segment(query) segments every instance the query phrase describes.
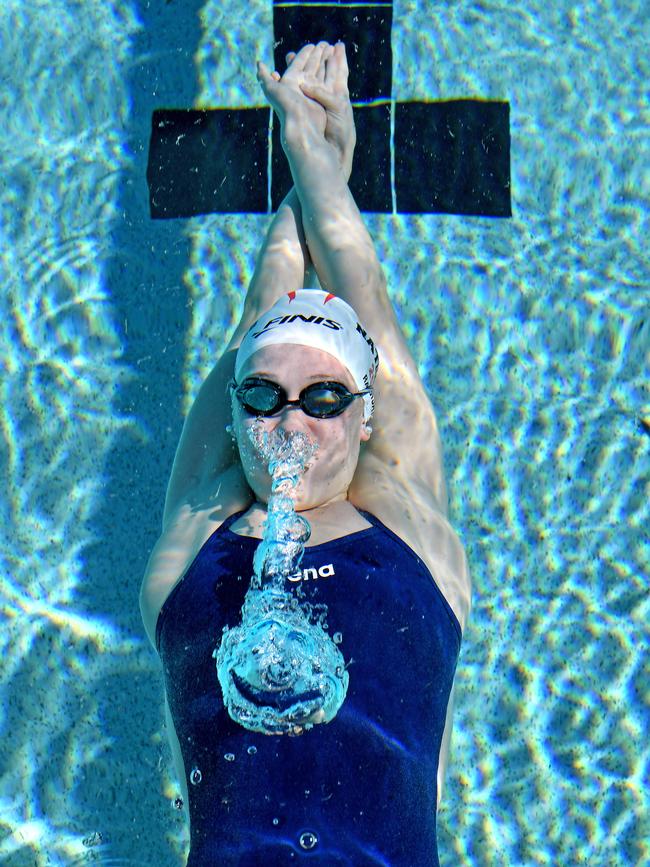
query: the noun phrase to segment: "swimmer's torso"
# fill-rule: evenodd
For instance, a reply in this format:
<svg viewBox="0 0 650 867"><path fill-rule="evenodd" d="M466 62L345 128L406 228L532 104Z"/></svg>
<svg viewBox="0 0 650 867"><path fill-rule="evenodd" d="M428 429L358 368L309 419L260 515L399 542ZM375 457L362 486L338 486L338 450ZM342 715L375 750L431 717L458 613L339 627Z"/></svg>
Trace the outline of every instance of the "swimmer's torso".
<svg viewBox="0 0 650 867"><path fill-rule="evenodd" d="M364 527L342 537L307 547L296 582L310 602L327 604L329 635L339 632L350 680L347 698L334 720L297 737L267 736L247 731L230 719L223 705L212 655L224 627L237 624L252 570L252 557L259 540L231 532L243 516L235 514L211 535L164 605L157 628L168 699L188 778L192 847L189 865L286 865L303 859L321 865L349 864L358 867L375 864L433 867L437 864L435 828L437 764L446 710L460 644L460 625L422 560L371 515L358 515Z"/></svg>
<svg viewBox="0 0 650 867"><path fill-rule="evenodd" d="M434 503L414 496L410 505L405 505L405 496L396 496L392 490L393 480L385 481L380 474L373 474L372 484L357 487L349 499L311 518L312 536L306 545L310 546L344 536L368 525L359 510L367 510L378 518L422 559L464 629L469 609L468 578L465 554L456 534ZM235 528L238 534L261 538L261 512L254 504L240 466L236 465L224 473L203 497L198 497L202 508L184 506L166 529L153 551L143 586L142 613L147 631L152 641L159 612L165 600L205 543L225 519L240 512ZM215 499L214 490L220 493Z"/></svg>

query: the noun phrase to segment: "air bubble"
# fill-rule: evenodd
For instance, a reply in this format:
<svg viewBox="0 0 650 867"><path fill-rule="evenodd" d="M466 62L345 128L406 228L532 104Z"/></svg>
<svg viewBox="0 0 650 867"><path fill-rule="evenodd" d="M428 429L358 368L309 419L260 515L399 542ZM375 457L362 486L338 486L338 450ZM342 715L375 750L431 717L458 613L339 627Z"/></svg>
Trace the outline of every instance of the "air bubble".
<svg viewBox="0 0 650 867"><path fill-rule="evenodd" d="M317 845L318 841L317 835L312 832L307 831L301 834L299 840L299 844L303 849L307 851L313 849Z"/></svg>
<svg viewBox="0 0 650 867"><path fill-rule="evenodd" d="M279 824L279 819L275 817L272 819L272 823L275 827L276 826Z"/></svg>
<svg viewBox="0 0 650 867"><path fill-rule="evenodd" d="M195 786L200 784L202 780L202 772L198 767L194 767L190 774L190 780L191 784Z"/></svg>
<svg viewBox="0 0 650 867"><path fill-rule="evenodd" d="M335 632L333 636L333 643L338 644L342 643L343 637L341 632Z"/></svg>
<svg viewBox="0 0 650 867"><path fill-rule="evenodd" d="M231 753L228 753L224 754L224 759L229 762L231 762L235 761L235 754Z"/></svg>
<svg viewBox="0 0 650 867"><path fill-rule="evenodd" d="M254 746L249 746L247 749L247 753L250 755L255 755L257 752L257 748Z"/></svg>

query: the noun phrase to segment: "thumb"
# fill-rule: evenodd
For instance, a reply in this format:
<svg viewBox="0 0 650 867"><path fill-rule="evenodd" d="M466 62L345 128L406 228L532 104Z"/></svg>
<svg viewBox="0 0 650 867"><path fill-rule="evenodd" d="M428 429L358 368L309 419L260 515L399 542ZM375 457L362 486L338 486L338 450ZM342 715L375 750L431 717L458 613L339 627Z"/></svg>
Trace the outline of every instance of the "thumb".
<svg viewBox="0 0 650 867"><path fill-rule="evenodd" d="M330 92L323 86L316 84L312 84L300 83L300 88L305 95L321 104L326 109L334 109L336 106L336 100Z"/></svg>
<svg viewBox="0 0 650 867"><path fill-rule="evenodd" d="M261 61L257 61L257 79L264 90L273 86L274 83L278 81L280 77L277 72L270 73L268 67Z"/></svg>

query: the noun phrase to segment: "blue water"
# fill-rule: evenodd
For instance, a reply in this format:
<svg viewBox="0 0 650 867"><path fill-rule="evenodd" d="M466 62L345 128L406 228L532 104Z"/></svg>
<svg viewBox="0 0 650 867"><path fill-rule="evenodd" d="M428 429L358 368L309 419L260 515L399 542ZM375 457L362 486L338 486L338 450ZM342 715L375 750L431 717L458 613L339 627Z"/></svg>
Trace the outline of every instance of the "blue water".
<svg viewBox="0 0 650 867"><path fill-rule="evenodd" d="M395 3L393 32L394 100L479 96L510 101L511 109L513 218L500 220L439 216L372 215L367 219L386 269L396 309L439 415L450 491L452 519L467 548L475 585L474 608L462 650L451 761L439 826L443 865L649 864L648 556L650 437L648 277L648 16L644 3L524 0L516 5L498 2ZM165 487L184 412L236 322L267 217L236 215L152 223L149 218L145 173L151 111L162 106L261 106L254 70L254 57L271 58L272 10L268 0L229 5L195 0L4 0L0 26L2 95L0 218L2 497L0 596L0 862L11 867L96 863L181 867L187 836L164 732L160 667L143 634L138 609L139 582L159 528Z"/></svg>

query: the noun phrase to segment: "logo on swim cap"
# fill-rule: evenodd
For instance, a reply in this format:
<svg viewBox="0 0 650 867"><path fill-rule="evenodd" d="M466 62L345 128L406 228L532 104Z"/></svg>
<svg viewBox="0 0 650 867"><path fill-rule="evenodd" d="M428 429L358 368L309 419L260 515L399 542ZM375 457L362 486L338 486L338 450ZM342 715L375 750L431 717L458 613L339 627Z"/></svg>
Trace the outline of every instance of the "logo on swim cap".
<svg viewBox="0 0 650 867"><path fill-rule="evenodd" d="M374 368L378 367L379 358L378 357L378 353L375 345L373 341L365 330L358 321L356 327L357 332L360 333L368 345L369 348L373 355L374 361ZM372 377L374 381L374 374Z"/></svg>
<svg viewBox="0 0 650 867"><path fill-rule="evenodd" d="M290 324L299 320L307 324L322 325L333 330L339 331L342 329L342 325L334 320L315 315L307 315L300 313L276 317L268 321L266 325L259 331L251 333L251 337L256 339L270 330L285 324Z"/></svg>

